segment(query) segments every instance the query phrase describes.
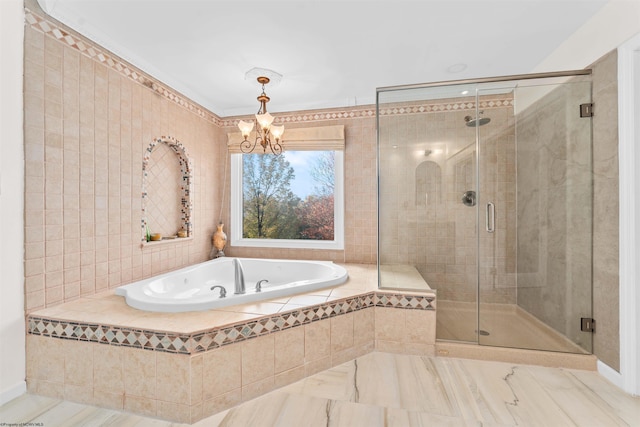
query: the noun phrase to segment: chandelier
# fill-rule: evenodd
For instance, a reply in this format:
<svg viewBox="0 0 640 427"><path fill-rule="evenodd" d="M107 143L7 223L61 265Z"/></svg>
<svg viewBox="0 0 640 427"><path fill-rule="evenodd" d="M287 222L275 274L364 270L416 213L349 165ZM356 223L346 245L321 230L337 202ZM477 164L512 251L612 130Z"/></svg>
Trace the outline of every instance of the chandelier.
<svg viewBox="0 0 640 427"><path fill-rule="evenodd" d="M274 118L271 114L267 112L266 104L271 100L265 93L265 85L271 81L268 77L261 76L256 79L262 86L262 93L256 98L260 103L260 107L255 117L255 121L247 121L241 120L238 125L243 137L240 147L241 151L246 154L253 152L258 144L262 147L264 153L269 148L272 153L277 155L282 153L283 149L281 143L281 139L284 132L284 125L272 125ZM255 138L248 139L255 125L256 129Z"/></svg>

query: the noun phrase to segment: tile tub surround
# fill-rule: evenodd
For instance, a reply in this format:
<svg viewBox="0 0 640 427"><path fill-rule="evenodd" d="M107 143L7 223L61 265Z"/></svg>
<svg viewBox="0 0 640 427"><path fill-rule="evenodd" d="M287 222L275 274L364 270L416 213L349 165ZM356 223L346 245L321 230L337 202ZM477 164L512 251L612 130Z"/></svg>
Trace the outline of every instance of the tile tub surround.
<svg viewBox="0 0 640 427"><path fill-rule="evenodd" d="M25 309L30 312L87 297L130 282L206 260L211 250L211 236L218 221L229 224L228 206L230 179L225 179L226 133L240 118L220 118L107 50L44 14L35 0L26 0L24 101L25 105ZM350 263L376 263L375 108L370 105L350 108L280 113L277 118L292 127L344 124L347 140L345 151L345 249L341 251L229 248L229 255L262 258L322 259ZM181 142L193 161L193 239L140 249L143 176L140 165L150 144L162 135L171 136Z"/></svg>
<svg viewBox="0 0 640 427"><path fill-rule="evenodd" d="M371 265L346 265L351 277L345 285L261 303L202 312L168 314L138 311L126 306L123 298L107 293L32 313L28 318L29 332L27 339L27 385L32 393L182 422L193 422L308 376L371 352L377 347L394 352L433 355L435 351L435 297L433 293L377 292L376 267Z"/></svg>

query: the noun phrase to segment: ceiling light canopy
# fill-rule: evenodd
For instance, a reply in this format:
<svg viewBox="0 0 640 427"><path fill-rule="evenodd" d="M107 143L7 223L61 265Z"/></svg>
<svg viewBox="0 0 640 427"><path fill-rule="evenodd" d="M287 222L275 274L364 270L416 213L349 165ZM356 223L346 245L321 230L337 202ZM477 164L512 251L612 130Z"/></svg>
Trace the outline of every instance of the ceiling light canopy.
<svg viewBox="0 0 640 427"><path fill-rule="evenodd" d="M262 86L262 92L257 98L260 104L259 110L255 116L255 121L246 121L242 120L237 124L243 136L243 140L240 145L241 151L246 154L253 152L259 143L265 153L268 147L272 153L277 155L282 153L283 149L281 143L284 130L284 125L272 125L274 118L267 110L266 104L271 100L265 93L265 85L270 82L270 78L265 76L260 76L256 79ZM256 128L255 137L249 138L254 127Z"/></svg>

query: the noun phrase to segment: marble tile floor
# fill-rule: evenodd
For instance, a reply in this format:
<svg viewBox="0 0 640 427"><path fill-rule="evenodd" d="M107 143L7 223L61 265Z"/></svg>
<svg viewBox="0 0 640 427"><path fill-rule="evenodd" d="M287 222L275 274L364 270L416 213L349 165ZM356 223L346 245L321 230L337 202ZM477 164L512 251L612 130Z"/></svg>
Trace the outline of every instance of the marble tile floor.
<svg viewBox="0 0 640 427"><path fill-rule="evenodd" d="M403 426L635 426L640 425L640 398L627 395L595 372L510 364L508 363L437 357L413 356L373 352L199 421L192 425L198 427L235 426L342 426L346 427ZM46 427L63 426L185 426L179 424L33 395L24 395L0 407L0 423L30 423Z"/></svg>
<svg viewBox="0 0 640 427"><path fill-rule="evenodd" d="M482 304L480 310L480 331L487 331L490 335L480 335L479 340L482 345L528 349L532 349L583 354L588 354L585 350L515 305L511 304ZM468 303L443 300L438 300L436 335L437 339L442 340L475 342L478 316L475 303ZM585 339L589 339L588 334L584 333Z"/></svg>

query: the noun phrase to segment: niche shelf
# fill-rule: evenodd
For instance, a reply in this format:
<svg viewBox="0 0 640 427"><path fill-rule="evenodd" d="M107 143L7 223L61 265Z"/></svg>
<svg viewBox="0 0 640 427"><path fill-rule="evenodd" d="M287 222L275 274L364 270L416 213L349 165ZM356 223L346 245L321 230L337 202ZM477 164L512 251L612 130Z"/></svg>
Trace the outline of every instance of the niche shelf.
<svg viewBox="0 0 640 427"><path fill-rule="evenodd" d="M143 160L141 239L142 246L181 242L192 239L193 233L191 218L192 212L191 188L192 184L192 167L190 159L184 146L175 138L168 136L162 136L153 140L145 150ZM152 234L158 233L168 237L176 235L179 230L186 231L186 237L153 241L147 241L147 229Z"/></svg>

